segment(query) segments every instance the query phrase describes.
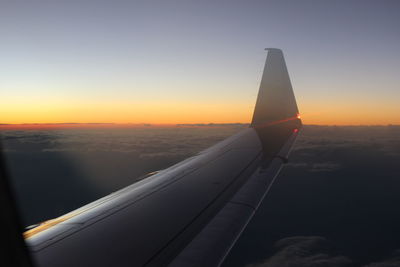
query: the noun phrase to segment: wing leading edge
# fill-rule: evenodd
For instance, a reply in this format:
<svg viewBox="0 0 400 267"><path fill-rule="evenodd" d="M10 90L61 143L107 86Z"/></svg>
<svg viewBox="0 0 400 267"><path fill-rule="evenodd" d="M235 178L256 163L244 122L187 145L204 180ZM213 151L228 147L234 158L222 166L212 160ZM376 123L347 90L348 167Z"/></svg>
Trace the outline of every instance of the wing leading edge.
<svg viewBox="0 0 400 267"><path fill-rule="evenodd" d="M269 189L284 163L301 126L296 103L281 49L269 49L265 67L251 126L235 135L186 160L97 201L26 232L26 241L37 266L219 266L251 218Z"/></svg>

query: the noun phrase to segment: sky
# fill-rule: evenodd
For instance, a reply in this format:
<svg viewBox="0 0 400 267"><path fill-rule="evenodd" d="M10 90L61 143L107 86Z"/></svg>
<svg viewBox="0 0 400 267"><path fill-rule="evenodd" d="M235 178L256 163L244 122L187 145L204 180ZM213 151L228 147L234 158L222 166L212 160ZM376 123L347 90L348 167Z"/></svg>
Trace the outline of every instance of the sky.
<svg viewBox="0 0 400 267"><path fill-rule="evenodd" d="M398 73L400 66L400 18L400 2L394 0L370 1L237 1L104 1L100 0L66 1L15 1L1 0L0 6L0 123L64 123L68 122L87 123L248 123L251 119L266 55L265 47L277 47L283 50L303 122L307 124L352 125L400 124L400 77Z"/></svg>

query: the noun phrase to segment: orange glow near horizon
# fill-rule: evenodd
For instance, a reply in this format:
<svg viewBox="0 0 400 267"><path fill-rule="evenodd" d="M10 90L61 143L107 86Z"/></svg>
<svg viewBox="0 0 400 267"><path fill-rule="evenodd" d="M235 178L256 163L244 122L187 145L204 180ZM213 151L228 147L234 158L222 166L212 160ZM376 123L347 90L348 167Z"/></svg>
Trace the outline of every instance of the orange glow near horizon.
<svg viewBox="0 0 400 267"><path fill-rule="evenodd" d="M6 124L28 124L77 123L96 123L141 124L145 123L156 124L208 123L245 123L251 120L253 106L245 104L237 103L222 104L216 103L169 103L97 103L90 105L79 105L47 104L36 107L18 106L17 105L0 107L0 111L2 115L0 123Z"/></svg>
<svg viewBox="0 0 400 267"><path fill-rule="evenodd" d="M84 126L87 127L114 127L117 125L129 125L129 127L140 126L144 124L159 125L164 125L210 123L250 123L253 109L242 107L242 110L236 109L228 109L222 110L215 107L204 106L187 108L188 107L165 107L149 110L141 110L136 108L129 112L123 108L111 110L107 109L98 111L90 110L86 111L79 109L66 112L59 110L51 112L41 111L31 112L28 117L20 113L7 119L3 118L0 122L0 129L14 125L21 125L21 128L55 128L61 126L71 128ZM326 125L385 125L392 124L396 125L400 124L398 113L377 112L373 114L367 114L363 112L349 112L346 110L333 110L326 108L316 111L307 109L300 115L297 118L301 117L303 124Z"/></svg>
<svg viewBox="0 0 400 267"><path fill-rule="evenodd" d="M170 101L158 102L107 102L87 103L75 101L46 101L35 105L31 103L9 104L3 102L0 106L0 124L35 124L47 125L46 127L55 128L50 124L66 124L69 128L78 126L69 123L88 123L88 127L98 127L97 123L130 124L153 124L160 125L210 123L249 123L253 114L254 104L248 101L220 103L216 101L207 103L201 102L174 102ZM298 105L301 112L301 118L304 124L329 125L377 125L400 124L400 108L396 105L379 105L379 103L343 103L335 105L328 105L322 101L315 101L311 103L302 103ZM22 128L30 128L26 125Z"/></svg>
<svg viewBox="0 0 400 267"><path fill-rule="evenodd" d="M342 103L334 105L334 104L320 102L308 103L305 105L300 106L302 120L304 124L327 125L387 125L391 124L396 125L400 125L400 107L394 104L390 105L388 103L385 105L381 103L372 101L370 102L362 102L358 103L354 102Z"/></svg>

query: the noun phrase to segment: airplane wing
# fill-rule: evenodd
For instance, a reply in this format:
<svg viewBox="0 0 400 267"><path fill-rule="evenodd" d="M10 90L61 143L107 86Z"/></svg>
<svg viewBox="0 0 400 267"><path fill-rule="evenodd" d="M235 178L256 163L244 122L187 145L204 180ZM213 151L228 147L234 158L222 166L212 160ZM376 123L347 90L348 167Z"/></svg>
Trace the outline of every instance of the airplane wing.
<svg viewBox="0 0 400 267"><path fill-rule="evenodd" d="M70 213L44 223L24 233L26 243L36 266L44 267L55 266L219 266L227 255L272 185L283 164L287 162L287 157L301 126L301 122L282 51L278 49L269 49L252 121L250 127L195 155L167 169L157 172L144 179Z"/></svg>

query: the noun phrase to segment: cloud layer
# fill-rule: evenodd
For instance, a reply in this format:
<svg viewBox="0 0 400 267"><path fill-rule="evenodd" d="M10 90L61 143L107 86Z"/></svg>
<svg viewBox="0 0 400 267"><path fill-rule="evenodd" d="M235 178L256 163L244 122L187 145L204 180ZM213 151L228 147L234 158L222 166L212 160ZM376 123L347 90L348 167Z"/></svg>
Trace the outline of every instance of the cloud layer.
<svg viewBox="0 0 400 267"><path fill-rule="evenodd" d="M397 211L400 200L400 165L400 127L394 126L349 127L305 126L302 131L293 150L288 163L283 170L263 203L226 260L225 267L246 266L322 266L363 266L368 267L399 266L400 216ZM132 183L143 174L168 167L204 149L242 129L244 125L208 126L159 128L152 127L131 129L87 129L11 131L1 131L2 139L26 225L58 216L109 193Z"/></svg>

